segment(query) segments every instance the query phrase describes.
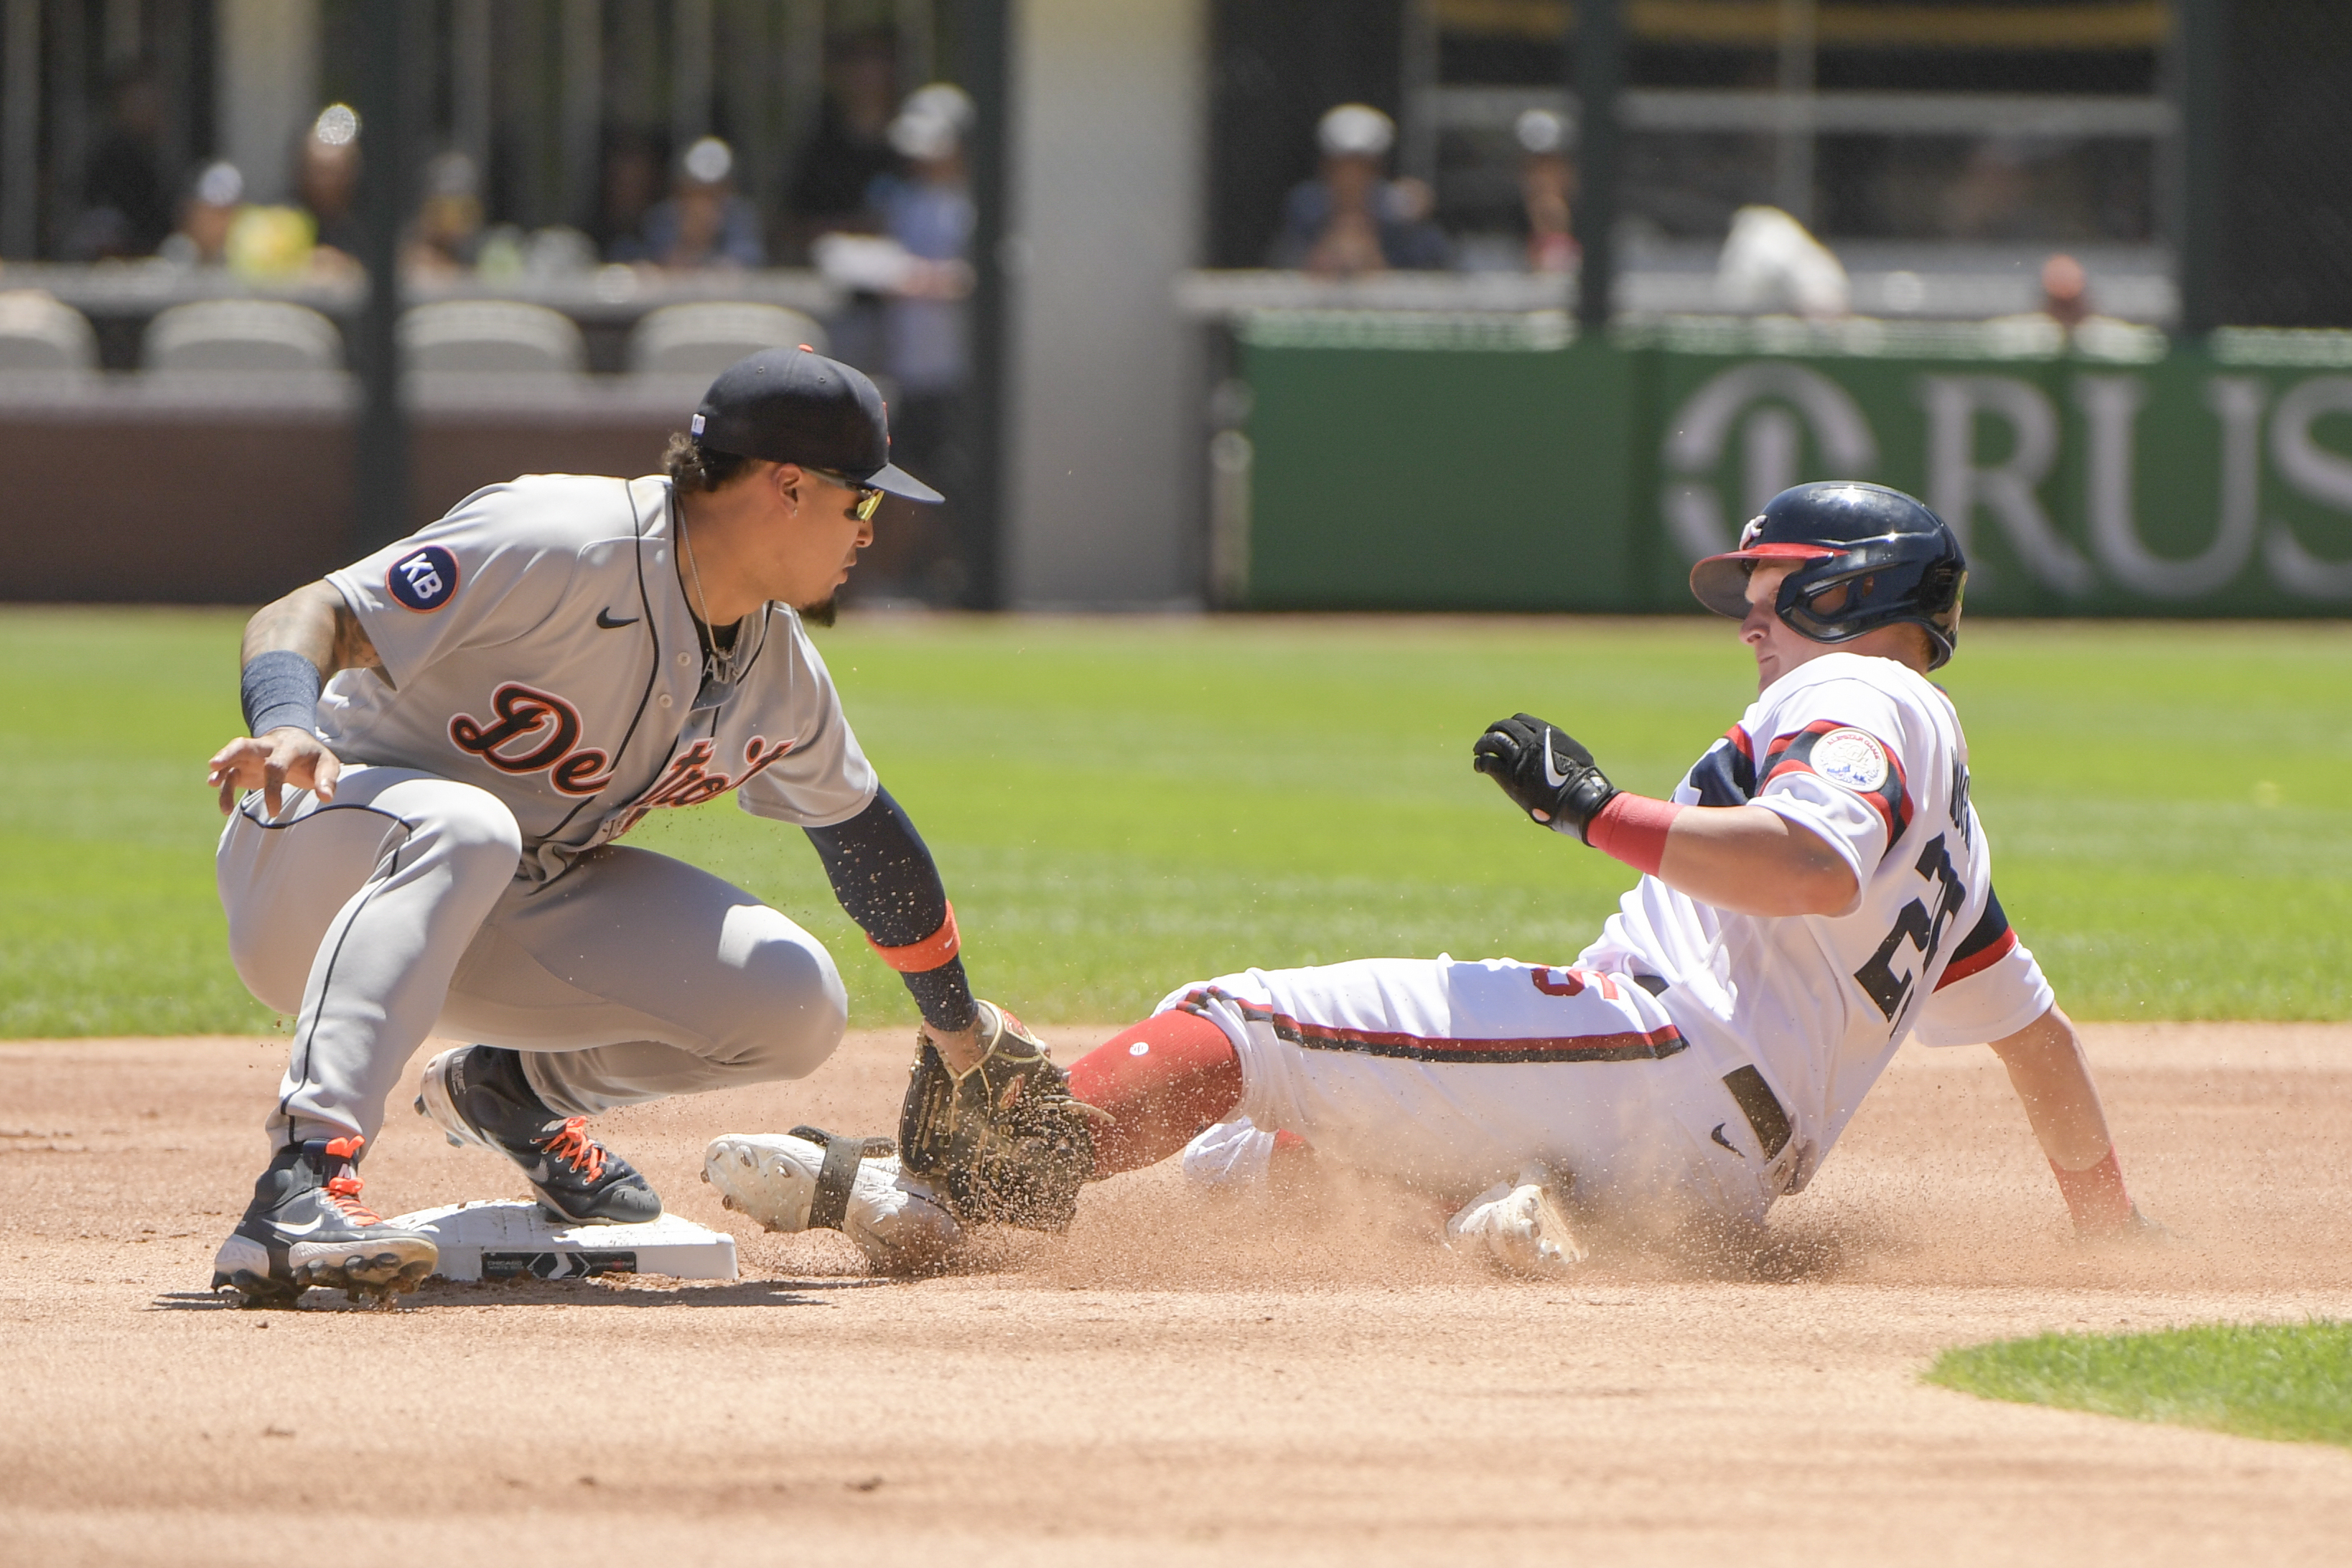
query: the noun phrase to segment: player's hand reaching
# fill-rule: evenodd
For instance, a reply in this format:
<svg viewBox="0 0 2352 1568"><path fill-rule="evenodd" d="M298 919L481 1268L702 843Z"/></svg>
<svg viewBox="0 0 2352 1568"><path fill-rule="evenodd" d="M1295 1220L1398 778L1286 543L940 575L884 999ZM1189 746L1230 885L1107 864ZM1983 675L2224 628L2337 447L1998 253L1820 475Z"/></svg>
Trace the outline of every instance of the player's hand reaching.
<svg viewBox="0 0 2352 1568"><path fill-rule="evenodd" d="M1494 779L1508 797L1538 823L1585 839L1587 825L1619 792L1597 768L1590 751L1558 728L1524 712L1492 723L1474 745L1474 769Z"/></svg>
<svg viewBox="0 0 2352 1568"><path fill-rule="evenodd" d="M278 816L285 788L311 789L322 803L332 800L341 769L340 760L315 734L293 726L280 726L259 737L240 737L223 748L210 761L207 783L219 790L219 808L225 816L233 811L239 795L255 788L263 789L268 816Z"/></svg>

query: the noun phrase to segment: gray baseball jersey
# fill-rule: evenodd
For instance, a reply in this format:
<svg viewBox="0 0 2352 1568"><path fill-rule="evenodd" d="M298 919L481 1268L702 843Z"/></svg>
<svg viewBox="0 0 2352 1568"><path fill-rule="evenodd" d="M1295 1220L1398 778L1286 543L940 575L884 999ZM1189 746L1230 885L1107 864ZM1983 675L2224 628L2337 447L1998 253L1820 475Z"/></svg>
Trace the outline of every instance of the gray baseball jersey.
<svg viewBox="0 0 2352 1568"><path fill-rule="evenodd" d="M845 719L827 669L793 610L774 604L746 619L727 658L707 661L674 563L675 511L668 480L539 474L478 490L425 530L329 576L374 643L383 668L343 671L329 683L320 705L320 731L344 762L409 767L484 788L511 809L523 833L522 875L537 882L557 877L581 852L620 837L655 807L690 805L735 789L743 810L804 826L827 826L858 815L875 796L878 782Z"/></svg>

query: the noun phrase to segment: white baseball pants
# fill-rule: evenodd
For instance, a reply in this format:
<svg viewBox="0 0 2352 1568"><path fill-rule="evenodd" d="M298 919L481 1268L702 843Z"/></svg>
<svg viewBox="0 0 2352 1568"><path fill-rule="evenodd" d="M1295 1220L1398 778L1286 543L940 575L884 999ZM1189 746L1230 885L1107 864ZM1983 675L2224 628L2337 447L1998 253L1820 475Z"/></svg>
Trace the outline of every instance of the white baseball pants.
<svg viewBox="0 0 2352 1568"><path fill-rule="evenodd" d="M1173 992L1159 1010L1181 1006L1215 1021L1237 1049L1245 1092L1236 1113L1265 1133L1287 1128L1323 1155L1458 1203L1537 1161L1570 1177L1578 1202L1602 1212L1761 1220L1780 1175L1722 1078L1732 1067L1683 1039L1657 999L1627 976L1500 960L1461 963L1441 955L1436 961L1384 959L1229 975ZM1188 1167L1213 1159L1205 1133L1187 1153Z"/></svg>
<svg viewBox="0 0 2352 1568"><path fill-rule="evenodd" d="M833 1052L846 1025L846 993L825 948L785 916L717 877L657 853L610 846L588 853L549 884L517 879L521 837L510 811L486 791L409 768L353 765L343 772L332 804L291 791L278 817L266 820L259 794L247 795L222 835L215 867L236 969L257 999L296 1016L289 1063L268 1128L273 1143L378 1132L386 1102L418 1046L434 1035L520 1049L531 1087L558 1113L582 1115L675 1094L809 1074Z"/></svg>

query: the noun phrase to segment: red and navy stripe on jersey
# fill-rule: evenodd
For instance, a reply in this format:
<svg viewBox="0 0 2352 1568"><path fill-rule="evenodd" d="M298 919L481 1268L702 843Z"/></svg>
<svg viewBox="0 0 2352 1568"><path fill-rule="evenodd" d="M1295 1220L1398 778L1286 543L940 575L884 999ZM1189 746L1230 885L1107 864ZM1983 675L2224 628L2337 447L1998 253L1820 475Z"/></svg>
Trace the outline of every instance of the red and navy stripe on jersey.
<svg viewBox="0 0 2352 1568"><path fill-rule="evenodd" d="M1769 785L1772 780L1795 772L1816 773L1811 759L1814 747L1822 736L1846 729L1867 734L1867 730L1835 720L1820 720L1774 741L1762 760L1762 784ZM1864 790L1834 780L1874 807L1887 826L1889 847L1904 834L1911 820L1912 809L1901 761L1895 749L1877 742L1888 765L1885 779L1877 788Z"/></svg>
<svg viewBox="0 0 2352 1568"><path fill-rule="evenodd" d="M1259 1003L1237 997L1216 987L1200 987L1188 994L1177 1007L1205 1016L1208 1003L1220 1000L1234 1007L1246 1022L1265 1024L1277 1037L1305 1049L1339 1051L1433 1063L1490 1064L1622 1061L1665 1058L1685 1050L1688 1042L1671 1023L1654 1031L1629 1030L1586 1036L1493 1038L1426 1037L1303 1022Z"/></svg>
<svg viewBox="0 0 2352 1568"><path fill-rule="evenodd" d="M1991 967L2018 945L2018 940L1993 889L1988 889L1986 907L1979 920L1958 947L1937 984L1937 991Z"/></svg>
<svg viewBox="0 0 2352 1568"><path fill-rule="evenodd" d="M1754 743L1743 728L1736 724L1691 768L1685 782L1697 793L1699 805L1708 806L1731 806L1749 804L1756 790Z"/></svg>

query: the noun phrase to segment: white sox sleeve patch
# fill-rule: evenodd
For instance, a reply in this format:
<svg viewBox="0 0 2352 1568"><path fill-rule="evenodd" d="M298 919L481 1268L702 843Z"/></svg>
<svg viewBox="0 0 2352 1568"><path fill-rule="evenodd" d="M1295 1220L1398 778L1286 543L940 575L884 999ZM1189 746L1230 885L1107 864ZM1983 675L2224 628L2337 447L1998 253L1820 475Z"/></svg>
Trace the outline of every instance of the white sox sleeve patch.
<svg viewBox="0 0 2352 1568"><path fill-rule="evenodd" d="M1902 764L1887 746L1867 730L1835 720L1819 720L1773 741L1762 764L1765 788L1782 778L1801 773L1822 778L1862 798L1878 816L1885 826L1889 844L1900 837L1910 823L1911 806Z"/></svg>

